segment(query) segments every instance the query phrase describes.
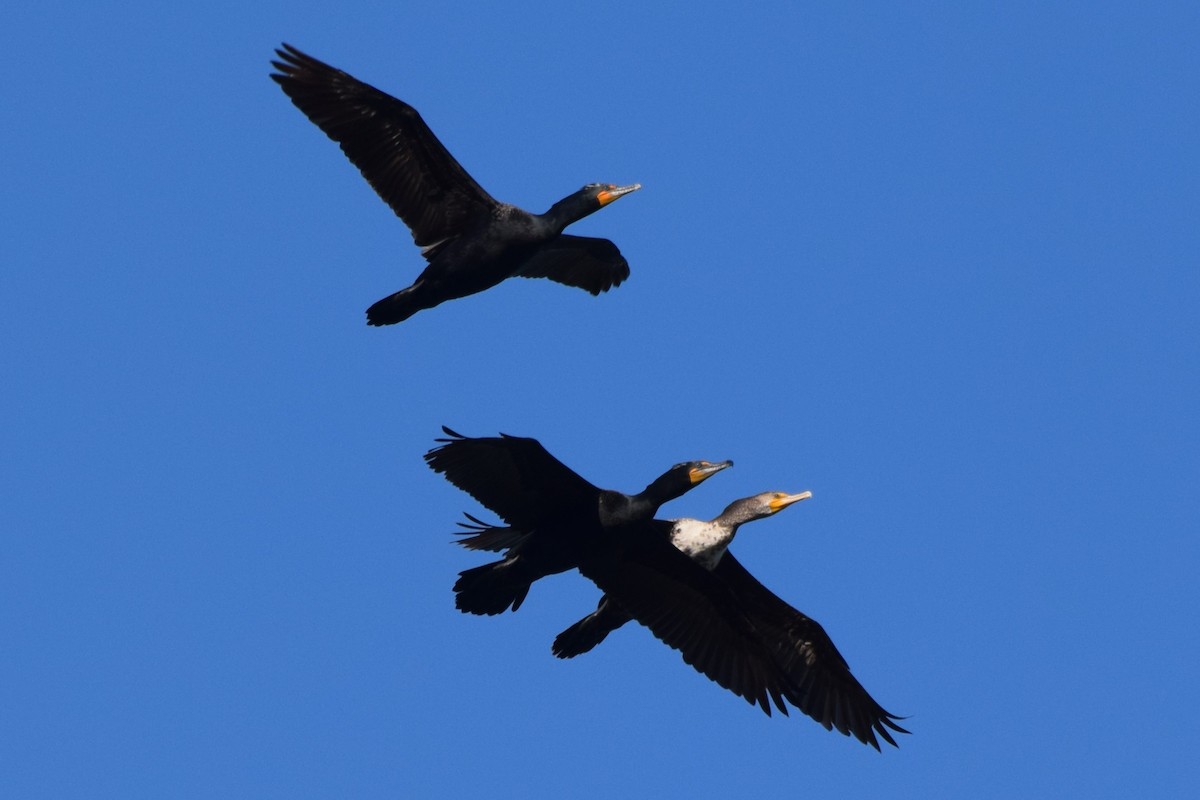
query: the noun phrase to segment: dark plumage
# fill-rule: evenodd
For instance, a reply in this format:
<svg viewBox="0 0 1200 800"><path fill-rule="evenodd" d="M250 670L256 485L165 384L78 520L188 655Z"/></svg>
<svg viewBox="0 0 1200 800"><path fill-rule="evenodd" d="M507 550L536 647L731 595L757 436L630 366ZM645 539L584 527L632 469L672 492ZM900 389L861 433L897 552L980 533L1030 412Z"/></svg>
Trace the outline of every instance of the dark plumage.
<svg viewBox="0 0 1200 800"><path fill-rule="evenodd" d="M807 492L800 495L788 495L780 493L766 493L734 501L719 515L710 521L685 518L656 523L674 547L687 555L707 570L712 571L723 557L741 525L769 516L793 503L812 496ZM552 644L552 653L561 658L570 658L589 651L602 642L608 634L632 620L622 607L605 596L600 601L596 611L580 620L560 634Z"/></svg>
<svg viewBox="0 0 1200 800"><path fill-rule="evenodd" d="M604 530L640 520L650 520L661 505L685 493L733 462L690 461L673 466L635 495L599 489L557 460L536 439L511 436L469 438L444 427L447 438L438 439L439 445L424 456L430 467L509 523L510 529L488 526L473 518L462 524L468 536L459 542L469 549L506 553L502 560L463 571L455 585L457 607L471 614L496 614L519 608L533 582L543 577L575 568Z"/></svg>
<svg viewBox="0 0 1200 800"><path fill-rule="evenodd" d="M688 519L652 523L659 527L655 542L666 540L709 573L707 578L679 569L678 559L666 559L660 544L634 545L599 583L635 597L632 616L647 625L663 641L680 651L686 661L720 684L750 699L775 683L783 685L777 690L786 700L828 729L835 728L879 749L877 736L897 746L889 730L906 733L895 717L880 706L850 672L849 666L819 623L804 615L763 586L726 549L741 524L769 516L810 494L767 493L733 502L722 514L710 522ZM626 607L606 593L596 611L557 636L552 649L558 657L569 658L592 649L611 632L633 618ZM633 590L620 584L624 577L632 576ZM768 714L769 705L759 702Z"/></svg>
<svg viewBox="0 0 1200 800"><path fill-rule="evenodd" d="M410 229L428 264L413 285L375 303L367 311L369 325L386 325L403 321L418 311L490 288L508 277L541 277L598 294L620 284L629 274L628 264L612 241L562 234L566 227L641 185L589 184L554 204L545 214L533 214L494 199L462 168L412 107L284 43L272 65L279 71L270 75L304 114L338 144L375 190Z"/></svg>
<svg viewBox="0 0 1200 800"><path fill-rule="evenodd" d="M650 519L654 508L694 486L693 474L702 479L727 465L698 462L675 466L636 496L600 490L563 465L533 439L506 436L471 439L444 428L448 438L425 456L430 466L504 519L508 527L489 525L469 515L462 544L472 549L506 553L503 560L461 572L455 587L459 609L490 615L519 607L534 579L575 567L607 593L597 611L560 636L555 649L562 657L584 652L632 617L702 673L770 714L772 702L785 715L790 704L825 725L879 748L878 738L897 744L889 731L908 732L862 688L823 629L762 586L725 550L740 524L770 515L809 495L764 494L734 502L714 521Z"/></svg>

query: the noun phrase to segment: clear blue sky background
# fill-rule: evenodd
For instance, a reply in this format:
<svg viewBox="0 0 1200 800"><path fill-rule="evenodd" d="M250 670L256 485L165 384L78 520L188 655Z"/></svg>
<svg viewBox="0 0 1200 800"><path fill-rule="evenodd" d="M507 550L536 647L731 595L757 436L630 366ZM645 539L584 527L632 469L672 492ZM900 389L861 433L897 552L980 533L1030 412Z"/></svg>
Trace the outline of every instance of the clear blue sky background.
<svg viewBox="0 0 1200 800"><path fill-rule="evenodd" d="M559 4L209 3L189 6L48 3L11 10L0 32L3 296L0 413L0 792L8 797L1185 797L1199 785L1196 723L1200 332L1200 12L1194 3L821 4L681 4L624 11ZM470 435L529 434L598 485L634 491L676 460L734 458L736 465L663 513L712 517L731 499L769 489L814 491L814 499L742 531L734 551L770 588L823 623L869 690L915 732L882 755L797 716L768 719L697 674L640 628L630 627L575 663L550 657L552 635L593 607L598 591L574 574L544 581L517 615L471 619L452 607L454 574L483 560L449 544L455 520L478 507L422 464L443 422ZM587 181L642 182L645 188L575 227L617 241L633 268L626 285L600 299L545 281L514 281L382 330L364 326L365 306L410 283L422 264L408 233L337 150L267 79L272 48L284 39L414 104L470 172L496 196L538 212Z"/></svg>

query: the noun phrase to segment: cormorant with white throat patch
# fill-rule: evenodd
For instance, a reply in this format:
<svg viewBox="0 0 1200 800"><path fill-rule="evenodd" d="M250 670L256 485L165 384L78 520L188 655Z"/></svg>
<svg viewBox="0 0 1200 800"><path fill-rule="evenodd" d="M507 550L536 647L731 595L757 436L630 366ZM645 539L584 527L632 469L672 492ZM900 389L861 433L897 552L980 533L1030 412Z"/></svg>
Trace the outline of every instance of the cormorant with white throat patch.
<svg viewBox="0 0 1200 800"><path fill-rule="evenodd" d="M782 697L828 729L835 729L879 749L878 737L897 747L891 732L909 733L895 722L900 719L880 706L852 674L847 663L821 625L776 596L749 573L728 549L740 525L770 516L796 502L811 497L811 493L789 494L771 492L737 500L711 521L688 519L653 522L673 546L716 579L717 584L665 570L654 581L658 595L640 599L636 618L672 647L679 650L687 662L728 689L740 685L728 650L746 648L745 635L749 631L763 648L750 647L746 652L761 658L764 649L787 679ZM610 633L634 617L607 593L595 611L557 636L552 648L555 655L566 659L591 650ZM631 559L634 563L656 563L652 548ZM721 609L732 601L735 617Z"/></svg>

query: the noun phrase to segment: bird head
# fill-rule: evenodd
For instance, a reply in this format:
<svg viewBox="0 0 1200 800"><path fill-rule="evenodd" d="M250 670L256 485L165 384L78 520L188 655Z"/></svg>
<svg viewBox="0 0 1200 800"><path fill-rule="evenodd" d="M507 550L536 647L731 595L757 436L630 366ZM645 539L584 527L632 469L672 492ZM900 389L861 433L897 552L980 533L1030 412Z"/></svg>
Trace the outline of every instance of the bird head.
<svg viewBox="0 0 1200 800"><path fill-rule="evenodd" d="M671 470L678 470L682 476L686 476L689 485L699 484L716 473L733 465L731 459L719 462L701 461L684 462L674 466Z"/></svg>
<svg viewBox="0 0 1200 800"><path fill-rule="evenodd" d="M766 492L737 500L730 504L722 513L721 518L730 523L736 525L770 516L799 501L810 498L812 494L809 490L796 494L791 494L780 492Z"/></svg>
<svg viewBox="0 0 1200 800"><path fill-rule="evenodd" d="M648 486L644 493L648 497L659 503L663 503L681 496L713 475L733 465L731 460L716 462L699 460L684 462L674 465Z"/></svg>

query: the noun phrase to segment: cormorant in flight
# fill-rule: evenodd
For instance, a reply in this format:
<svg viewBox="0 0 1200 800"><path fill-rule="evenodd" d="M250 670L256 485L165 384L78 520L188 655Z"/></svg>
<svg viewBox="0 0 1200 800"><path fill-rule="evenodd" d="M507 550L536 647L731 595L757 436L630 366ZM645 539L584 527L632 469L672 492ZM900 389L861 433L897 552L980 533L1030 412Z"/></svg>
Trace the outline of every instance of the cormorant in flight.
<svg viewBox="0 0 1200 800"><path fill-rule="evenodd" d="M811 491L799 494L765 493L734 501L719 516L709 521L687 518L666 521L668 526L664 532L674 547L690 557L707 570L712 571L722 560L740 525L770 516L795 502L810 498ZM582 619L561 633L554 641L552 651L558 658L570 658L589 651L602 642L608 634L632 620L622 607L603 595L595 612Z"/></svg>
<svg viewBox="0 0 1200 800"><path fill-rule="evenodd" d="M767 517L798 501L811 497L810 491L797 494L765 493L735 501L713 520L680 519L654 522L671 544L719 581L719 592L684 576L662 575L657 582L662 596L640 605L643 614L650 614L648 626L661 639L681 652L686 662L727 688L738 686L738 678L721 655L722 649L742 647L734 633L740 627L752 631L788 680L782 694L792 704L828 729L835 728L879 749L877 735L897 747L889 730L908 733L895 722L899 719L881 707L851 673L849 665L819 623L795 609L760 583L727 550L741 524ZM561 658L571 658L595 647L612 631L631 620L630 613L606 593L595 611L557 636L551 650ZM742 621L728 628L707 629L710 620L721 617L720 605L732 601ZM654 556L640 559L654 564Z"/></svg>
<svg viewBox="0 0 1200 800"><path fill-rule="evenodd" d="M635 495L597 488L555 458L536 439L511 436L470 438L443 427L446 437L424 457L429 466L509 523L510 528L490 527L469 516L471 523L460 523L470 535L459 543L470 549L505 552L504 559L463 571L454 587L457 607L465 612L490 615L518 609L535 580L577 567L596 535L605 529L652 518L661 505L686 493L733 462L688 461L673 466Z"/></svg>
<svg viewBox="0 0 1200 800"><path fill-rule="evenodd" d="M588 651L631 618L648 627L655 636L681 653L684 661L722 686L771 714L771 702L786 715L790 704L822 724L879 749L879 738L897 747L891 731L908 733L896 723L900 718L882 708L850 672L849 666L821 626L775 595L752 576L727 550L740 524L767 517L812 494L766 493L735 501L715 520L636 520L605 528L596 535L572 537L574 565L606 593L596 611L559 635L553 646L556 656L569 657ZM469 548L513 552L537 538L537 531L488 525L471 517ZM497 488L505 501L536 510L537 495L516 484ZM492 509L498 497L475 498Z"/></svg>
<svg viewBox="0 0 1200 800"><path fill-rule="evenodd" d="M629 276L628 263L610 240L566 235L563 229L622 196L639 189L640 185L589 184L557 202L545 214L533 214L490 197L449 153L413 107L284 43L271 76L304 114L337 143L379 195L407 225L428 264L412 285L373 304L367 311L368 325L386 325L401 322L420 310L488 289L509 277L547 278L597 295L619 284Z"/></svg>

